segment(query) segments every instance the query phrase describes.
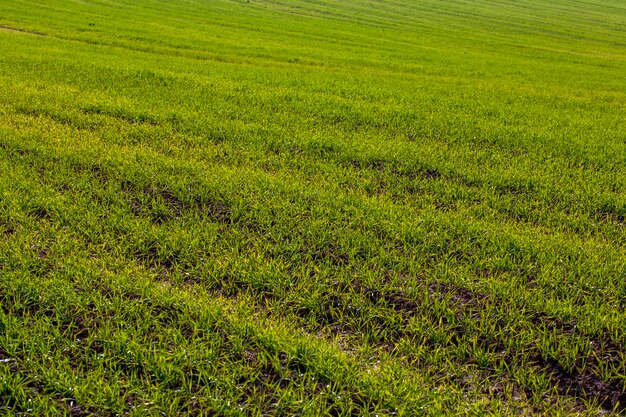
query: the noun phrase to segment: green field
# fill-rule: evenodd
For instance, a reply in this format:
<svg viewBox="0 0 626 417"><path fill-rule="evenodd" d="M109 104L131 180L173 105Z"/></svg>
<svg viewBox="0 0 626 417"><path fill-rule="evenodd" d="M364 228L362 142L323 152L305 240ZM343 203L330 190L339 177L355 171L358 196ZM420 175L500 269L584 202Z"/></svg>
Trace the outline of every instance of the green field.
<svg viewBox="0 0 626 417"><path fill-rule="evenodd" d="M0 416L260 416L619 415L626 409L626 1L596 0L247 0L0 0Z"/></svg>

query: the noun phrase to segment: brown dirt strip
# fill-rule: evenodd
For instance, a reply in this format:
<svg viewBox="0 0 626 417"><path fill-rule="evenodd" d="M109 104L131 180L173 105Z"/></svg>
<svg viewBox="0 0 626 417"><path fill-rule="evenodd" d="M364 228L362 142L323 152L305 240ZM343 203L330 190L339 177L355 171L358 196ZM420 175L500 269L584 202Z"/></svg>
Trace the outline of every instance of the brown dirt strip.
<svg viewBox="0 0 626 417"><path fill-rule="evenodd" d="M576 369L569 371L555 360L544 356L535 345L529 347L532 353L532 360L541 371L546 373L557 387L560 394L584 399L588 401L594 401L604 409L610 411L616 408L620 411L626 410L626 387L617 379L604 380L592 370L601 364L599 358L607 358L619 365L619 358L614 357L616 353L624 352L624 347L612 341L608 335L599 336L589 337L593 353L585 359L586 366L581 370ZM453 284L434 282L429 285L429 294L439 293L449 295L451 300L460 308L462 315L469 315L475 318L485 307L486 295ZM370 296L372 301L384 300L397 312L404 314L409 314L419 307L416 302L405 298L400 292L392 293L385 293L363 286L357 285L358 290ZM530 317L534 326L553 325L564 334L572 334L579 331L573 321L565 322L558 318L552 317L542 312L536 312ZM484 340L484 349L498 352L504 345L504 341L499 336L490 342ZM504 303L504 300L496 298L497 303Z"/></svg>

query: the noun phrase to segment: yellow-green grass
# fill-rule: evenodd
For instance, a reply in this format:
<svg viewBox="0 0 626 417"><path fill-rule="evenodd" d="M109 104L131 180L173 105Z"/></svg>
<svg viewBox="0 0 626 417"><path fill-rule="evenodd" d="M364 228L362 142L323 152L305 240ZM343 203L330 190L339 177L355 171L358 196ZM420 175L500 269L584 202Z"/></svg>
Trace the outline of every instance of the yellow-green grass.
<svg viewBox="0 0 626 417"><path fill-rule="evenodd" d="M0 415L411 415L587 415L623 413L626 408L626 77L626 3L616 0L601 1L353 1L24 1L4 0L0 7Z"/></svg>

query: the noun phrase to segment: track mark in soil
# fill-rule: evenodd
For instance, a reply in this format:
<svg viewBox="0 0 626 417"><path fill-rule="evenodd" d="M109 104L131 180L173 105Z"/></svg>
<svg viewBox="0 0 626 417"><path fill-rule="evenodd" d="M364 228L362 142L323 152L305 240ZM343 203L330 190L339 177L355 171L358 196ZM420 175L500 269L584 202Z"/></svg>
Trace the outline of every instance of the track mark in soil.
<svg viewBox="0 0 626 417"><path fill-rule="evenodd" d="M38 36L47 36L49 35L34 30L22 28L13 27L4 25L0 25L0 31L15 33L20 33L33 35Z"/></svg>

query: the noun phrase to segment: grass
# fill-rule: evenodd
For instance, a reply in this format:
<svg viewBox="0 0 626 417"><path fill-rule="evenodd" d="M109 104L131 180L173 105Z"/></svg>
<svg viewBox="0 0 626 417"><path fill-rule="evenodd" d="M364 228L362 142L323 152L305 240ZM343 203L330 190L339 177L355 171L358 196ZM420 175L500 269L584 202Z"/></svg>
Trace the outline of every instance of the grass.
<svg viewBox="0 0 626 417"><path fill-rule="evenodd" d="M620 1L407 1L136 1L6 0L0 4L0 409L3 415L134 416L179 415L570 415L622 414L626 408L626 172L625 5Z"/></svg>

